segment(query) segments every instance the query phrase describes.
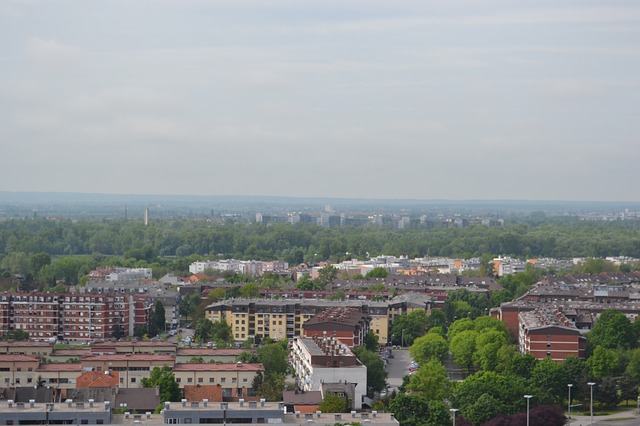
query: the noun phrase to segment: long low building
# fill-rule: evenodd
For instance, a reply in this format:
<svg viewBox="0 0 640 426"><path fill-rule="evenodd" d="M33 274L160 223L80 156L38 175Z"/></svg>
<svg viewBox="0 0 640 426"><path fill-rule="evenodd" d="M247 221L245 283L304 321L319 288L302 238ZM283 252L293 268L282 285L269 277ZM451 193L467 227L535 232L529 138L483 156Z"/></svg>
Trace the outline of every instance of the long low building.
<svg viewBox="0 0 640 426"><path fill-rule="evenodd" d="M166 402L160 415L150 411L139 414L127 412L123 414L113 414L110 402L77 402L69 400L63 403L37 403L33 402L19 403L9 400L0 402L0 425L39 424L70 424L74 425L91 424L137 425L142 424L152 425L173 424L227 424L232 423L238 425L269 424L279 424L286 426L317 424L322 425L354 423L365 423L378 426L400 426L394 414L373 412L369 413L323 413L319 411L306 414L299 413L285 414L283 403L268 402L264 400L248 402L241 401L229 403L213 403L206 400L194 402Z"/></svg>
<svg viewBox="0 0 640 426"><path fill-rule="evenodd" d="M267 337L277 340L286 339L292 339L303 335L304 324L319 313L334 308L352 308L358 310L370 318L370 328L377 336L381 345L391 342L391 329L394 319L399 316L409 314L416 310L422 310L430 313L433 306L433 297L418 293L402 294L388 301L352 300L337 301L306 299L283 299L279 300L259 299L231 299L215 303L208 306L205 311L205 317L214 322L223 321L230 326L236 341L243 341L255 338L261 339Z"/></svg>

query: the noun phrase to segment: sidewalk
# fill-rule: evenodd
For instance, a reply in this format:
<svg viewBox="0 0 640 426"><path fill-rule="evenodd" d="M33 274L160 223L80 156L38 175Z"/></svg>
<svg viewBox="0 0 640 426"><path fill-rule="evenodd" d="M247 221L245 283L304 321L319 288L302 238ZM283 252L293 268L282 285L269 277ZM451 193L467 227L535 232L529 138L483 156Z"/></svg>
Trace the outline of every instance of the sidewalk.
<svg viewBox="0 0 640 426"><path fill-rule="evenodd" d="M626 411L616 413L608 415L600 415L602 416L594 415L593 418L593 425L598 424L603 421L608 422L616 422L616 420L631 419L636 419L640 418L637 408L633 408ZM591 418L590 415L573 415L572 413L570 424L576 426L585 426L590 425ZM640 424L640 421L637 422Z"/></svg>

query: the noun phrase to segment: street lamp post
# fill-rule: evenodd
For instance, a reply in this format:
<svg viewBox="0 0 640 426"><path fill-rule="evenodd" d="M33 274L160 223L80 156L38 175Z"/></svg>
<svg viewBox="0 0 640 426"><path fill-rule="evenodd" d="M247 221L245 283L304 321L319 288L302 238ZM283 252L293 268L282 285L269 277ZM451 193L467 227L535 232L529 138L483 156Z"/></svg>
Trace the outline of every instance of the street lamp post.
<svg viewBox="0 0 640 426"><path fill-rule="evenodd" d="M574 385L572 384L568 384L568 425L570 426L571 422L571 387Z"/></svg>
<svg viewBox="0 0 640 426"><path fill-rule="evenodd" d="M587 385L590 386L590 424L593 425L593 387L595 384L595 382L588 382Z"/></svg>
<svg viewBox="0 0 640 426"><path fill-rule="evenodd" d="M456 424L456 413L458 410L459 409L452 408L449 410L452 414L452 418L453 418L452 422L453 426L457 425Z"/></svg>
<svg viewBox="0 0 640 426"><path fill-rule="evenodd" d="M527 401L527 420L526 425L529 426L530 424L530 416L529 412L530 408L530 398L532 398L532 395L524 395L524 399L525 397Z"/></svg>
<svg viewBox="0 0 640 426"><path fill-rule="evenodd" d="M404 329L402 329L401 336L401 346L403 349L404 345Z"/></svg>

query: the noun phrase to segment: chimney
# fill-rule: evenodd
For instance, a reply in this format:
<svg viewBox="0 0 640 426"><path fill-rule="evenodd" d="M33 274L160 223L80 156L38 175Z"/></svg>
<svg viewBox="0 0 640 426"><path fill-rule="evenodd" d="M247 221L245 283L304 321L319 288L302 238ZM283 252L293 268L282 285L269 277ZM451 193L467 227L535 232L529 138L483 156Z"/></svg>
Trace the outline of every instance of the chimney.
<svg viewBox="0 0 640 426"><path fill-rule="evenodd" d="M34 399L30 399L29 402L30 408L34 408L35 402L35 400Z"/></svg>

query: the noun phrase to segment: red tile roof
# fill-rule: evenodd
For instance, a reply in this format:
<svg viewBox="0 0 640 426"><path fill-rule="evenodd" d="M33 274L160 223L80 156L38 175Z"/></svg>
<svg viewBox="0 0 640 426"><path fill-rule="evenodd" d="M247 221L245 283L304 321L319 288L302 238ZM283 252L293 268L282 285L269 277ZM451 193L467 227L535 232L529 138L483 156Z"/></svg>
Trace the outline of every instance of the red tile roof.
<svg viewBox="0 0 640 426"><path fill-rule="evenodd" d="M81 388L106 387L113 388L118 386L119 382L119 372L115 371L99 372L89 371L82 374L77 378L76 383L76 388L80 389Z"/></svg>
<svg viewBox="0 0 640 426"><path fill-rule="evenodd" d="M143 354L104 354L102 355L89 355L82 358L81 362L98 361L141 361L158 362L162 361L173 362L175 361L175 357L171 355Z"/></svg>
<svg viewBox="0 0 640 426"><path fill-rule="evenodd" d="M35 362L39 362L38 358L34 356L18 354L0 354L0 362L26 362L30 361Z"/></svg>

